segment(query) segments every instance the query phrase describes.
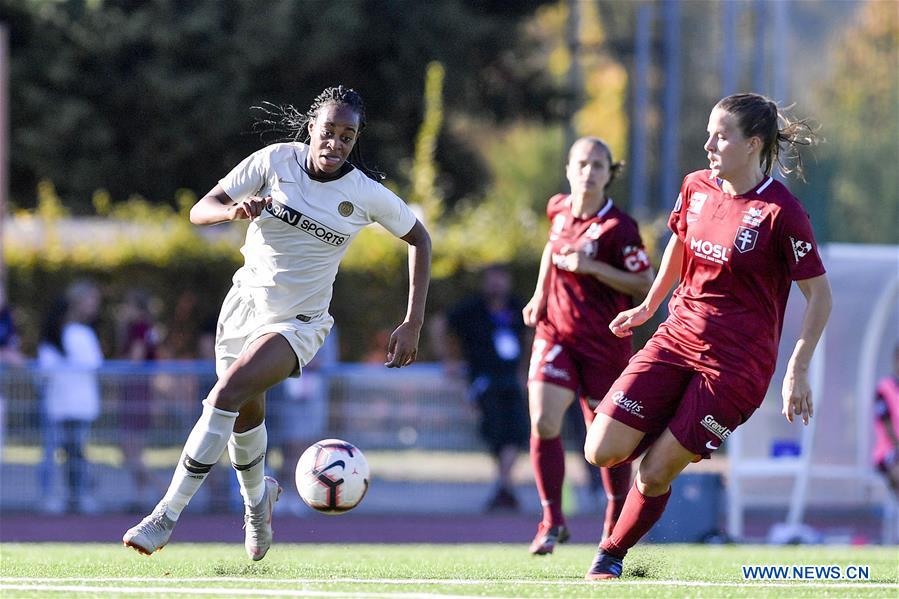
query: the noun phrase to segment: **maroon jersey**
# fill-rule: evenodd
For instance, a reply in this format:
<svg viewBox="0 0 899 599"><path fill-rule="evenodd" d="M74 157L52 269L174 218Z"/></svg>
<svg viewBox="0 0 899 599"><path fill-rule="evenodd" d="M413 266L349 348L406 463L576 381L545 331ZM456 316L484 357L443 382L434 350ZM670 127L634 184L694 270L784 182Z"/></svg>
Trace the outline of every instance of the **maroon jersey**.
<svg viewBox="0 0 899 599"><path fill-rule="evenodd" d="M141 319L129 323L127 331L127 336L125 344L125 356L129 358L134 345L139 343L143 344L144 351L144 355L138 359L150 361L157 359L158 342L156 332L151 322Z"/></svg>
<svg viewBox="0 0 899 599"><path fill-rule="evenodd" d="M615 337L607 326L619 312L632 307L632 297L615 290L589 274L571 272L560 269L554 264L550 267L546 314L537 326L537 336L550 339L612 364L623 366L632 353L631 340ZM597 213L587 218L578 218L571 213L570 196L559 194L548 200L547 214L552 223L549 236L554 261L567 247L586 252L588 256L625 271L640 272L649 268L650 264L635 221L608 201Z"/></svg>
<svg viewBox="0 0 899 599"><path fill-rule="evenodd" d="M685 178L668 224L685 246L680 282L669 304L669 317L659 328L649 345L673 352L698 370L715 373L725 370L745 381L760 402L775 368L777 350L791 281L811 278L824 274L825 270L818 253L808 215L797 199L779 182L767 176L753 189L741 195L732 196L722 191L719 180L710 179L711 171L705 170L692 173Z"/></svg>

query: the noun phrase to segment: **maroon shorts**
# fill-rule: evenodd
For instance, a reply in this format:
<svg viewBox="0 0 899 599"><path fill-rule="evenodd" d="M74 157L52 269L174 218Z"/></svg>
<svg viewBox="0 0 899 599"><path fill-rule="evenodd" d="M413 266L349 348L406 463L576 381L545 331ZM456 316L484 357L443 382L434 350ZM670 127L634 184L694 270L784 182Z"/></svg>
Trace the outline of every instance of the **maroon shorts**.
<svg viewBox="0 0 899 599"><path fill-rule="evenodd" d="M681 361L677 356L648 348L638 352L611 387L596 411L645 433L646 437L632 458L636 457L667 428L684 448L707 459L714 450L718 449L736 427L746 421L764 399L765 389L747 389L743 380L716 373L701 371Z"/></svg>
<svg viewBox="0 0 899 599"><path fill-rule="evenodd" d="M589 424L595 416L595 410L626 364L626 355L619 364L610 365L605 357L591 356L546 337L540 336L534 340L529 370L528 382L536 381L554 384L571 390L579 396L585 419Z"/></svg>

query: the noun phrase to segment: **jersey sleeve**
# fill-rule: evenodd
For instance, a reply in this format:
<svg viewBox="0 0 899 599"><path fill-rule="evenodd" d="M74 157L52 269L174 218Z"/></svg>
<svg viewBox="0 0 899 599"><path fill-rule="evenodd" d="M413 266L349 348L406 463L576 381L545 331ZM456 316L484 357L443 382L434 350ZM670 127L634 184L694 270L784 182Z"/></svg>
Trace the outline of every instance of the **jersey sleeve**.
<svg viewBox="0 0 899 599"><path fill-rule="evenodd" d="M398 237L402 237L409 233L418 219L408 206L395 194L381 184L372 182L370 201L368 208L369 214L372 220L380 224L394 235Z"/></svg>
<svg viewBox="0 0 899 599"><path fill-rule="evenodd" d="M808 215L800 204L795 200L789 204L785 205L779 216L779 237L778 241L781 253L787 265L791 280L803 280L819 276L825 273L825 268L820 257Z"/></svg>
<svg viewBox="0 0 899 599"><path fill-rule="evenodd" d="M688 203L689 190L688 189L688 179L684 178L680 191L668 220L668 228L682 241L686 239L687 224L685 214L685 207Z"/></svg>
<svg viewBox="0 0 899 599"><path fill-rule="evenodd" d="M557 194L548 199L546 211L548 219L552 222L557 214L560 212L564 204L565 195L561 194Z"/></svg>
<svg viewBox="0 0 899 599"><path fill-rule="evenodd" d="M264 187L267 177L269 152L266 147L247 157L231 170L225 177L220 180L219 184L232 200L239 201L257 193Z"/></svg>
<svg viewBox="0 0 899 599"><path fill-rule="evenodd" d="M618 227L616 257L621 262L617 265L629 272L636 273L642 272L650 268L650 261L638 229L637 223L629 219L621 222Z"/></svg>

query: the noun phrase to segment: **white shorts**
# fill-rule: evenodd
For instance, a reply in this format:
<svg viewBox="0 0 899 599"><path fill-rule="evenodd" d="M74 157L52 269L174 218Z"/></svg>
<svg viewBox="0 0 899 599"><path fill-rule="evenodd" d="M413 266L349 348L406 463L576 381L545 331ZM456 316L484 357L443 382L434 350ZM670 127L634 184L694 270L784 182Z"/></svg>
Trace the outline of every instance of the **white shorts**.
<svg viewBox="0 0 899 599"><path fill-rule="evenodd" d="M321 347L332 327L334 320L327 312L311 315L298 315L282 320L273 321L270 316L257 314L254 300L248 294L242 293L238 287L233 286L224 300L218 321L215 344L216 373L220 378L243 352L258 338L269 333L278 333L286 339L295 353L298 361L298 369L290 376L299 377L303 367L310 362Z"/></svg>

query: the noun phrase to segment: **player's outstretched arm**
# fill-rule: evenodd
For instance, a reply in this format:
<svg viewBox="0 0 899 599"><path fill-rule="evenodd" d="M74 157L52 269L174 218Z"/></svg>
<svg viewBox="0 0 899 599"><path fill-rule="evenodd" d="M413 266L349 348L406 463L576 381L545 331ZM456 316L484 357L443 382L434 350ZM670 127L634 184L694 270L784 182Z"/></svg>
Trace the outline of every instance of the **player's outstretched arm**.
<svg viewBox="0 0 899 599"><path fill-rule="evenodd" d="M210 225L228 221L252 219L260 215L265 208L272 200L271 196L262 197L250 196L238 202L234 201L223 189L220 185L216 185L191 208L190 215L190 222L197 225Z"/></svg>
<svg viewBox="0 0 899 599"><path fill-rule="evenodd" d="M783 408L782 413L791 424L794 416L800 416L806 426L813 415L813 400L808 378L809 365L816 346L822 334L832 308L832 296L830 286L826 274L796 282L807 301L807 305L803 318L800 334L788 364L782 387Z"/></svg>
<svg viewBox="0 0 899 599"><path fill-rule="evenodd" d="M416 220L415 226L402 239L409 244L409 290L407 312L405 319L391 335L388 345L386 367L399 368L413 363L416 359L421 328L423 324L426 300L430 279L431 251L431 238L421 222Z"/></svg>
<svg viewBox="0 0 899 599"><path fill-rule="evenodd" d="M609 328L616 336L625 337L632 334L632 329L641 325L651 318L674 285L679 281L683 259L684 249L683 242L676 236L672 236L664 252L659 271L652 284L646 297L641 304L629 310L621 312L611 321Z"/></svg>

